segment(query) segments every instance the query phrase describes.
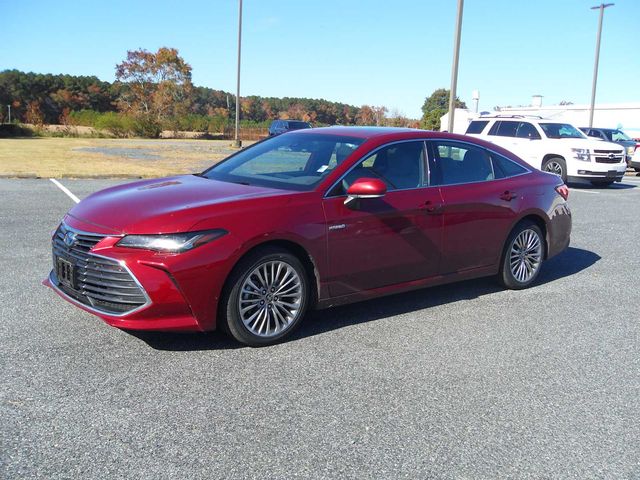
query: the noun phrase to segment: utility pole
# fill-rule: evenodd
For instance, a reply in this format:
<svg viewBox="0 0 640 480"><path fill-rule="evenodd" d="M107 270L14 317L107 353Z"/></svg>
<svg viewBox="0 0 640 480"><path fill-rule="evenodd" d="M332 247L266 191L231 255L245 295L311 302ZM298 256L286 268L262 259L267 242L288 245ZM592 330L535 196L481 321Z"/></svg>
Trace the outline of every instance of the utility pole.
<svg viewBox="0 0 640 480"><path fill-rule="evenodd" d="M236 106L235 119L235 137L234 146L241 149L242 143L239 137L239 129L240 107L240 87L241 47L242 25L242 0L239 0L239 10L238 33L238 49L237 72Z"/></svg>
<svg viewBox="0 0 640 480"><path fill-rule="evenodd" d="M595 105L596 89L598 72L600 48L602 27L604 10L606 8L615 5L612 3L605 4L603 3L598 6L591 7L592 10L599 9L599 19L597 37L596 46L594 67L591 98L589 120L590 129L593 125L594 109Z"/></svg>
<svg viewBox="0 0 640 480"><path fill-rule="evenodd" d="M8 109L8 123L11 124L11 105L9 105L11 104L7 105Z"/></svg>
<svg viewBox="0 0 640 480"><path fill-rule="evenodd" d="M453 133L455 105L458 70L459 56L459 52L461 33L463 10L463 6L464 0L458 0L457 11L457 16L454 40L454 52L452 69L451 82L449 105L448 124L448 132Z"/></svg>

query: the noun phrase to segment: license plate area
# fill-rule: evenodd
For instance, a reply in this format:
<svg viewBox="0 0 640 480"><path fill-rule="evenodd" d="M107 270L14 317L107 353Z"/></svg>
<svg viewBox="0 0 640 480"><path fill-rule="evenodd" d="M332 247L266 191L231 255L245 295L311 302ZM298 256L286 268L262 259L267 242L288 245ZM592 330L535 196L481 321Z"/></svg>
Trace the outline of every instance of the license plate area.
<svg viewBox="0 0 640 480"><path fill-rule="evenodd" d="M56 261L56 275L61 285L74 289L76 288L75 276L75 271L76 269L72 262L62 258L58 257Z"/></svg>
<svg viewBox="0 0 640 480"><path fill-rule="evenodd" d="M609 170L607 173L607 178L610 179L615 179L618 173L617 171L613 170Z"/></svg>

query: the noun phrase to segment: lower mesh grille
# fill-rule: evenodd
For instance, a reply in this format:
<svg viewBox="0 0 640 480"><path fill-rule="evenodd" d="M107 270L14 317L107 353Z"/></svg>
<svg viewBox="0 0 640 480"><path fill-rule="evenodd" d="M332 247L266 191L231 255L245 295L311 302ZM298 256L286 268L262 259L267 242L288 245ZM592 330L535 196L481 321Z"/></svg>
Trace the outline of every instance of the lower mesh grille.
<svg viewBox="0 0 640 480"><path fill-rule="evenodd" d="M106 236L77 231L62 223L55 234L52 242L53 258L53 271L52 278L59 289L70 297L81 303L101 312L118 315L128 313L141 307L148 303L148 297L141 287L125 266L114 260L90 253L91 248ZM66 265L70 264L72 268L61 268L61 263Z"/></svg>

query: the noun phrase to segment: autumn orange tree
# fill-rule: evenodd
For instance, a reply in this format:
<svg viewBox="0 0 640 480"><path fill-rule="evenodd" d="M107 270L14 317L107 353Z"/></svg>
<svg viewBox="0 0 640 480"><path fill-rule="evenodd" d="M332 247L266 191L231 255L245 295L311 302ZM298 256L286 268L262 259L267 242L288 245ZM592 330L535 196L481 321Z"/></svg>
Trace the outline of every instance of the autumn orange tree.
<svg viewBox="0 0 640 480"><path fill-rule="evenodd" d="M116 66L116 80L121 84L122 90L117 102L118 108L121 112L134 116L141 126L140 133L150 136L156 136L160 133L161 127L189 111L193 86L191 82L191 66L180 57L177 49L162 47L155 53L142 49L127 52L127 59Z"/></svg>

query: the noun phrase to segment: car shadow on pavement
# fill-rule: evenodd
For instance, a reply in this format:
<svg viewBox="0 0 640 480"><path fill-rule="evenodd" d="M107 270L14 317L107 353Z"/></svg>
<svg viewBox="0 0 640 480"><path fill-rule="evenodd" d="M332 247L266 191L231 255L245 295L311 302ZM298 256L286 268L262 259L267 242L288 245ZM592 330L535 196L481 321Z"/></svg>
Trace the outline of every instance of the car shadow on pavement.
<svg viewBox="0 0 640 480"><path fill-rule="evenodd" d="M639 187L635 184L625 183L615 183L608 186L601 186L589 184L571 184L570 187L571 189L582 190L607 191L608 190L619 190L634 189Z"/></svg>
<svg viewBox="0 0 640 480"><path fill-rule="evenodd" d="M132 331L130 330L126 332L146 343L152 348L156 350L167 351L193 351L216 350L231 350L245 347L220 331L201 333L161 332L145 331Z"/></svg>
<svg viewBox="0 0 640 480"><path fill-rule="evenodd" d="M454 302L473 299L504 290L493 278L488 277L413 291L328 309L309 312L298 330L285 340L285 342L313 336L359 323L364 323ZM129 333L143 341L156 350L182 351L219 350L242 348L244 347L220 332L188 334L130 331ZM596 263L601 257L596 253L579 248L569 247L566 251L546 262L535 284L537 286L579 273Z"/></svg>

